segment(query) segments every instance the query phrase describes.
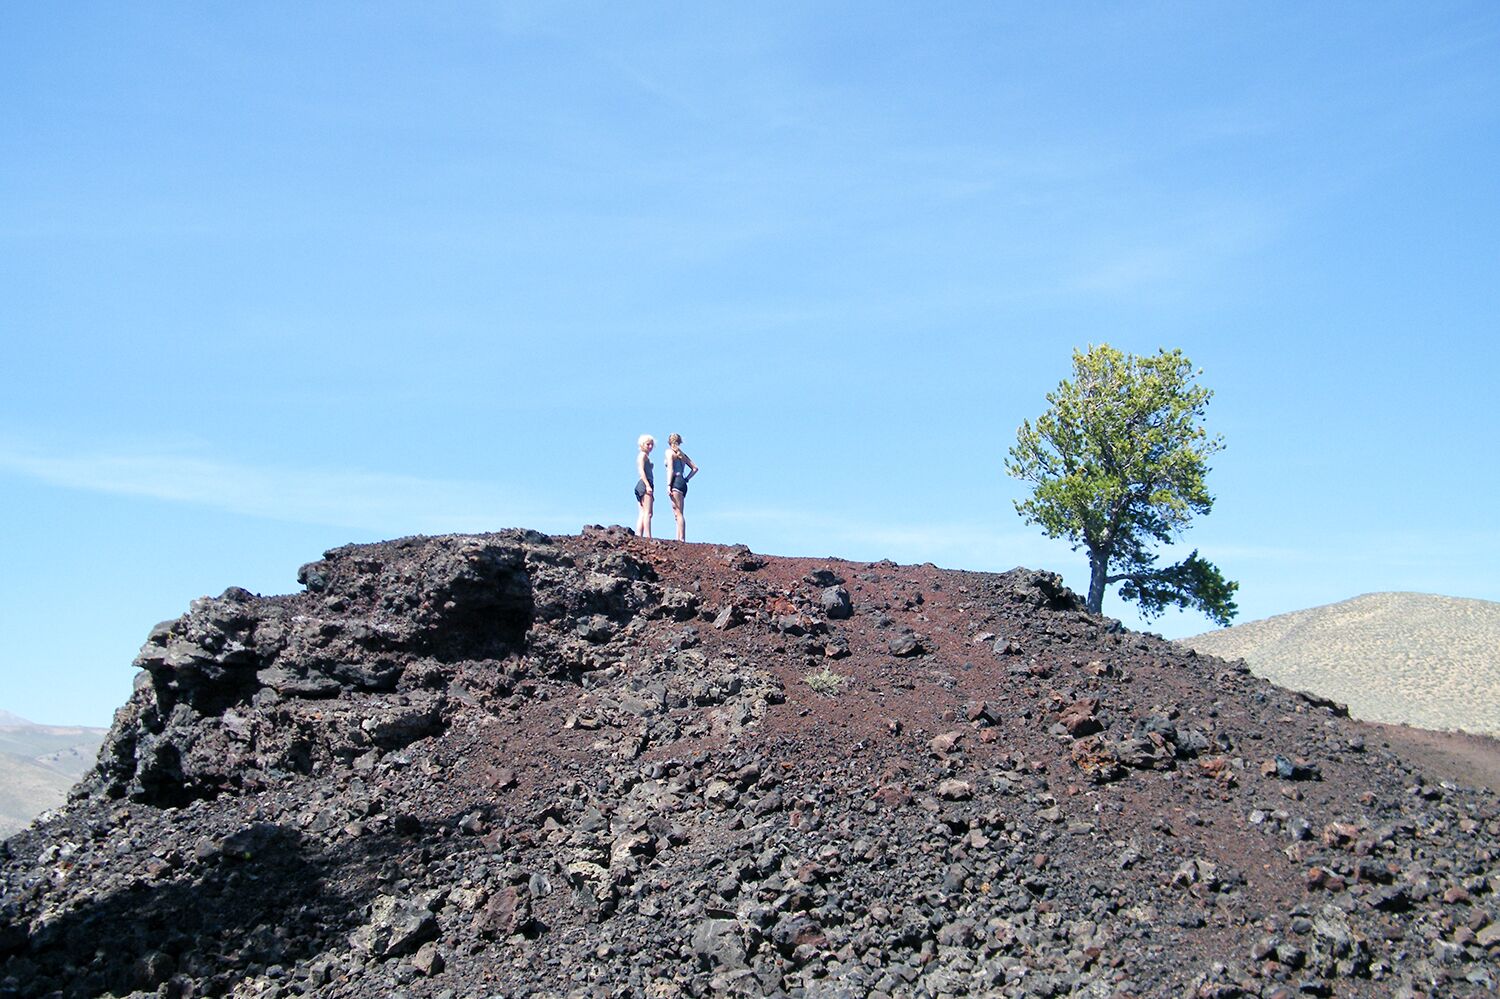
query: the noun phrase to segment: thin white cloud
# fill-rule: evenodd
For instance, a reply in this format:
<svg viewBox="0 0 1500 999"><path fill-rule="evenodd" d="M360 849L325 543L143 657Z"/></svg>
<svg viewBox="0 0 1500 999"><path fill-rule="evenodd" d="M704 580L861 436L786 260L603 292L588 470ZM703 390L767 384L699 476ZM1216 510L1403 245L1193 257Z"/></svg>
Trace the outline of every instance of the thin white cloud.
<svg viewBox="0 0 1500 999"><path fill-rule="evenodd" d="M1124 232L1105 232L1105 239L1085 248L1072 275L1059 290L1116 295L1152 288L1169 289L1209 272L1225 261L1259 249L1275 238L1283 225L1278 211L1262 204L1245 201L1231 201L1173 214L1144 224L1138 220Z"/></svg>
<svg viewBox="0 0 1500 999"><path fill-rule="evenodd" d="M1190 541L1183 541L1159 549L1163 563L1183 557L1195 549L1222 567L1232 563L1250 561L1301 564L1316 561L1327 556L1308 549L1300 549L1283 546L1234 543L1197 544Z"/></svg>
<svg viewBox="0 0 1500 999"><path fill-rule="evenodd" d="M716 511L703 517L706 522L752 529L759 536L775 536L784 550L870 558L889 558L905 562L932 562L951 568L986 570L1011 568L1017 565L1045 567L1071 555L1066 546L1029 531L996 529L993 525L970 522L911 522L859 520L783 507L748 507Z"/></svg>
<svg viewBox="0 0 1500 999"><path fill-rule="evenodd" d="M321 524L393 533L439 533L489 529L498 524L522 523L546 528L581 523L583 518L542 511L539 505L506 489L469 482L425 478L349 469L284 468L246 465L185 454L111 451L50 453L0 442L0 472L67 488L210 507L232 513L303 523Z"/></svg>
<svg viewBox="0 0 1500 999"><path fill-rule="evenodd" d="M1100 262L1096 267L1075 277L1074 285L1078 290L1114 294L1133 290L1144 285L1169 285L1184 278L1191 270L1193 263L1191 255L1182 248L1158 246L1136 248Z"/></svg>

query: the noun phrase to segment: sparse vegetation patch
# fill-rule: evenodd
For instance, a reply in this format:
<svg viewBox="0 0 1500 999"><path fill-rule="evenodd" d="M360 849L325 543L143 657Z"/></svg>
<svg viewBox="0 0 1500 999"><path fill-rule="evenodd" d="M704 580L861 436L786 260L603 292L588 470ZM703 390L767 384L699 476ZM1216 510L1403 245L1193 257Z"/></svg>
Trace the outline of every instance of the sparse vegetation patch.
<svg viewBox="0 0 1500 999"><path fill-rule="evenodd" d="M814 671L805 675L803 679L814 692L829 696L834 696L840 693L849 678L835 672L825 665L821 670Z"/></svg>

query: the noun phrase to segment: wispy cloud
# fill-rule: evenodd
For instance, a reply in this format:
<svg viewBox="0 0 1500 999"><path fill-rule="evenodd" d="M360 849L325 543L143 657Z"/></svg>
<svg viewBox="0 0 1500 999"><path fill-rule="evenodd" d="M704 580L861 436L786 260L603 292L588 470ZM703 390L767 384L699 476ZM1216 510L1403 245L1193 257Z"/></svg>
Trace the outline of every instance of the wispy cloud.
<svg viewBox="0 0 1500 999"><path fill-rule="evenodd" d="M209 507L232 513L303 523L322 524L393 533L436 533L489 529L498 524L528 524L551 530L583 522L584 518L549 509L513 491L480 483L416 477L353 469L269 467L241 464L191 454L139 451L48 452L0 440L0 471L56 486Z"/></svg>
<svg viewBox="0 0 1500 999"><path fill-rule="evenodd" d="M1085 241L1071 278L1064 279L1061 290L1117 295L1151 288L1166 289L1197 278L1239 255L1257 251L1275 238L1283 226L1278 209L1251 201L1229 200L1179 212L1151 222L1134 221L1126 231L1104 233L1105 238Z"/></svg>
<svg viewBox="0 0 1500 999"><path fill-rule="evenodd" d="M1213 544L1212 549L1212 559L1227 563L1233 561L1262 561L1269 562L1302 563L1317 560L1316 552L1284 546L1228 543L1230 544ZM1180 550L1175 557L1185 554L1198 546L1178 544L1172 551Z"/></svg>
<svg viewBox="0 0 1500 999"><path fill-rule="evenodd" d="M786 553L836 554L854 558L889 558L905 562L932 562L951 568L986 570L1011 568L1017 565L1048 567L1073 556L1066 545L1027 531L998 529L987 523L963 521L912 522L899 520L879 521L847 518L831 514L784 507L743 507L713 512L703 518L705 523L776 539Z"/></svg>

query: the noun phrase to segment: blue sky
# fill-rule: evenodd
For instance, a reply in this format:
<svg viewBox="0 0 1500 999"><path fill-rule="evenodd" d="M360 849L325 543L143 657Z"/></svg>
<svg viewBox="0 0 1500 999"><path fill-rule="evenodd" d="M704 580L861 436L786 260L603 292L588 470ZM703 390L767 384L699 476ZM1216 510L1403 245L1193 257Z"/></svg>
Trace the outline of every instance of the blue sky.
<svg viewBox="0 0 1500 999"><path fill-rule="evenodd" d="M266 593L294 591L296 566L346 541L513 526L572 533L585 523L631 523L635 436L678 431L703 470L688 503L690 537L777 553L892 559L974 569L1051 568L1084 589L1084 559L1019 522L1002 462L1019 421L1039 415L1078 346L1182 347L1215 393L1207 422L1228 441L1208 480L1217 506L1183 538L1240 583L1241 621L1391 589L1500 600L1496 396L1500 289L1500 7L1480 4L683 4L10 4L0 11L0 478L5 560L0 577L0 706L40 721L104 723L130 691L130 660L152 624L231 584ZM1148 626L1172 637L1208 629L1202 616L1167 615ZM1105 612L1140 623L1112 593Z"/></svg>

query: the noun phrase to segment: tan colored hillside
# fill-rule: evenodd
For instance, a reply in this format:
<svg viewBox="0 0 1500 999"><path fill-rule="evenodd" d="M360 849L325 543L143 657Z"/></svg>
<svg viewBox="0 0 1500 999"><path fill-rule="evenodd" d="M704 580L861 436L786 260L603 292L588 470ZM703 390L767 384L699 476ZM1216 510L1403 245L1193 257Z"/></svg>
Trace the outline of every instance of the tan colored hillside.
<svg viewBox="0 0 1500 999"><path fill-rule="evenodd" d="M43 811L63 804L72 785L92 766L106 730L86 727L36 725L8 712L0 711L0 840L21 830Z"/></svg>
<svg viewBox="0 0 1500 999"><path fill-rule="evenodd" d="M1309 691L1347 704L1355 718L1435 729L1455 729L1500 737L1500 603L1417 593L1372 593L1339 603L1272 617L1180 640L1195 650L1229 659L1244 658L1255 673L1286 687Z"/></svg>

